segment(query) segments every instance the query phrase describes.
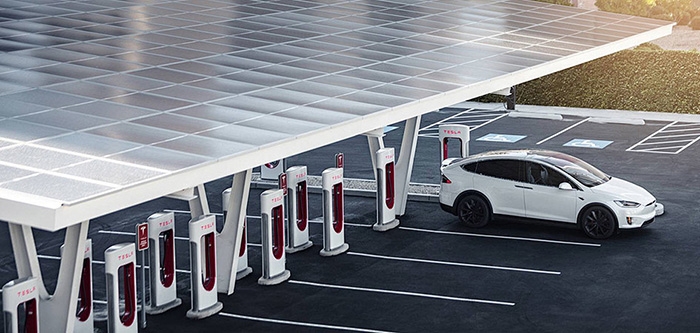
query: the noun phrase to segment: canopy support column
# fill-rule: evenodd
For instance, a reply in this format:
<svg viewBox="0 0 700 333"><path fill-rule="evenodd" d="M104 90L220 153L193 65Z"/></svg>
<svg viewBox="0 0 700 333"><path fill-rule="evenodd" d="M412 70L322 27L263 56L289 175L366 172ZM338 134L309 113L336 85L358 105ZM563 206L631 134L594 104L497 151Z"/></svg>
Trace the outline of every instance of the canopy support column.
<svg viewBox="0 0 700 333"><path fill-rule="evenodd" d="M64 246L62 254L55 292L53 295L49 295L44 284L38 260L35 243L31 227L12 223L8 223L18 273L18 277L37 277L41 295L39 303L41 317L39 318L42 331L53 332L73 332L75 323L78 294L89 221L67 227L65 233Z"/></svg>
<svg viewBox="0 0 700 333"><path fill-rule="evenodd" d="M421 119L421 115L406 120L405 124L400 153L398 157L395 169L396 199L396 215L401 216L405 214L406 207L408 196L408 190L413 168L419 130Z"/></svg>
<svg viewBox="0 0 700 333"><path fill-rule="evenodd" d="M217 236L217 261L218 265L217 270L217 288L219 293L225 293L228 295L233 294L236 280L236 272L239 258L238 254L241 246L246 216L247 206L251 181L252 169L236 173L233 177L230 199L227 204L228 208L226 217L222 231Z"/></svg>
<svg viewBox="0 0 700 333"><path fill-rule="evenodd" d="M210 213L206 192L204 185L201 184L194 188L194 196L188 200L192 219L193 218L197 218L200 216L205 215Z"/></svg>

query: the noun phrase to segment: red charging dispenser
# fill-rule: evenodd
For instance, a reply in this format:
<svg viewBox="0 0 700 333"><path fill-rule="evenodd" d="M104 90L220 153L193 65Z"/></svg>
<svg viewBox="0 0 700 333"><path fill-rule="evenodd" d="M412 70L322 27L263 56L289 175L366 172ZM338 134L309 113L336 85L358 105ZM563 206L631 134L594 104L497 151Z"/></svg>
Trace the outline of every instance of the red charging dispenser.
<svg viewBox="0 0 700 333"><path fill-rule="evenodd" d="M258 279L258 284L263 285L275 285L285 281L291 276L291 273L285 269L286 260L285 253L285 241L284 196L284 189L271 189L265 191L260 195L261 205L262 257L262 276Z"/></svg>
<svg viewBox="0 0 700 333"><path fill-rule="evenodd" d="M344 234L344 203L343 180L343 168L330 168L323 171L322 176L323 202L323 214L324 218L323 231L324 240L323 244L323 248L320 252L320 256L333 256L344 253L349 249L349 245L345 243Z"/></svg>
<svg viewBox="0 0 700 333"><path fill-rule="evenodd" d="M458 140L460 149L458 157L467 157L469 153L470 130L468 125L452 124L444 124L439 126L439 138L441 145L441 162L450 157L448 149L448 142L452 139Z"/></svg>
<svg viewBox="0 0 700 333"><path fill-rule="evenodd" d="M40 331L39 318L39 291L37 278L33 277L26 277L11 281L4 285L2 289L2 303L4 315L4 332L9 333L17 333L21 332L28 333L37 333ZM24 318L23 322L19 322L21 317ZM22 316L19 315L23 312Z"/></svg>
<svg viewBox="0 0 700 333"><path fill-rule="evenodd" d="M108 326L109 332L138 332L137 313L136 266L136 252L134 243L124 243L114 245L105 250L104 256L105 260L105 270L107 286L107 294ZM123 303L123 309L120 309L120 303Z"/></svg>
<svg viewBox="0 0 700 333"><path fill-rule="evenodd" d="M294 166L287 169L287 203L286 207L288 212L287 223L286 253L295 253L310 248L313 244L309 239L308 195L308 179L306 166Z"/></svg>
<svg viewBox="0 0 700 333"><path fill-rule="evenodd" d="M216 282L216 220L214 214L208 214L192 219L189 223L190 259L191 275L191 309L187 311L186 317L193 319L200 319L208 317L217 313L223 308L223 304L218 301Z"/></svg>
<svg viewBox="0 0 700 333"><path fill-rule="evenodd" d="M373 225L373 229L377 231L386 231L394 228L399 225L399 221L396 217L395 208L395 175L394 148L382 148L375 153L377 168L376 172L377 190L377 222Z"/></svg>
<svg viewBox="0 0 700 333"><path fill-rule="evenodd" d="M177 296L176 269L175 246L175 222L174 213L168 212L166 213L157 213L148 217L147 221L148 225L149 239L150 267L150 305L146 309L147 313L153 315L162 313L178 306L183 302Z"/></svg>
<svg viewBox="0 0 700 333"><path fill-rule="evenodd" d="M253 268L249 267L247 245L247 218L244 222L243 233L241 241L241 245L238 254L239 256L236 274L236 280L239 280L247 276L251 273ZM224 218L224 222L228 213L228 206L231 194L231 187L222 192L222 203Z"/></svg>

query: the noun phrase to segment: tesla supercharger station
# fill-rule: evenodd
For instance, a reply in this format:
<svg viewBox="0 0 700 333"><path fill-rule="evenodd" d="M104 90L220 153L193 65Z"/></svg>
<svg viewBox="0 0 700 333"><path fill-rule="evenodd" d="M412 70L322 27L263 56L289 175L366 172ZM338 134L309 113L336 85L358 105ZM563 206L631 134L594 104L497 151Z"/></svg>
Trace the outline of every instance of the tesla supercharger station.
<svg viewBox="0 0 700 333"><path fill-rule="evenodd" d="M252 273L252 268L248 264L247 239L247 218L244 222L243 235L242 234L241 246L238 254L239 256L236 275L236 280L241 279ZM222 204L224 216L224 221L226 221L226 217L228 213L228 204L230 199L231 191L231 187L222 192Z"/></svg>
<svg viewBox="0 0 700 333"><path fill-rule="evenodd" d="M399 225L399 221L396 217L395 210L395 175L394 148L381 148L375 154L377 166L376 174L377 188L377 222L373 225L373 229L377 231L386 231L394 228Z"/></svg>
<svg viewBox="0 0 700 333"><path fill-rule="evenodd" d="M258 279L258 284L263 285L275 285L285 281L291 276L290 271L285 269L286 260L284 238L285 240L284 223L284 189L271 189L263 192L260 196L261 203L262 257L262 276Z"/></svg>
<svg viewBox="0 0 700 333"><path fill-rule="evenodd" d="M92 248L91 239L87 239L85 245L83 264L81 271L81 278L79 288L79 295L76 316L76 320L74 328L74 332L79 333L87 332L92 333L94 330L93 302L92 265ZM63 252L64 246L61 246L60 251L62 256Z"/></svg>
<svg viewBox="0 0 700 333"><path fill-rule="evenodd" d="M114 245L105 250L104 256L105 260L105 267L107 294L108 324L108 331L113 333L120 332L138 332L137 313L136 272L135 251L135 243L124 243ZM123 303L123 310L120 310L120 303Z"/></svg>
<svg viewBox="0 0 700 333"><path fill-rule="evenodd" d="M261 166L260 178L266 180L277 180L280 174L284 173L285 168L284 166L285 162L284 159L273 161L274 162L267 163Z"/></svg>
<svg viewBox="0 0 700 333"><path fill-rule="evenodd" d="M444 124L439 126L439 138L441 145L441 162L448 158L449 158L448 143L449 139L455 139L459 141L460 151L460 157L467 157L469 154L469 140L470 142L469 126L456 124Z"/></svg>
<svg viewBox="0 0 700 333"><path fill-rule="evenodd" d="M149 216L147 220L148 226L149 249L150 255L150 306L146 308L146 312L152 315L159 314L178 306L182 303L181 299L177 298L176 273L175 242L175 221L173 212L157 213Z"/></svg>
<svg viewBox="0 0 700 333"><path fill-rule="evenodd" d="M39 290L37 284L37 278L33 277L26 277L11 281L4 285L2 289L2 301L4 317L4 333L17 333L21 332L28 333L39 333ZM24 313L20 317L20 308L23 308ZM23 323L19 323L22 316L24 319Z"/></svg>
<svg viewBox="0 0 700 333"><path fill-rule="evenodd" d="M191 300L192 308L187 312L186 317L193 319L200 319L205 318L217 313L223 308L223 304L218 301L216 282L216 222L215 215L211 214L203 215L191 220L189 224L190 257L191 277Z"/></svg>
<svg viewBox="0 0 700 333"><path fill-rule="evenodd" d="M333 256L344 253L349 249L349 245L344 241L344 205L343 182L343 168L330 168L323 171L322 176L323 202L323 214L324 218L323 225L323 248L320 252L320 256Z"/></svg>
<svg viewBox="0 0 700 333"><path fill-rule="evenodd" d="M288 225L287 223L286 253L294 253L307 249L313 245L309 238L308 203L308 197L307 166L295 166L287 169L287 203L286 207L288 212L287 217Z"/></svg>

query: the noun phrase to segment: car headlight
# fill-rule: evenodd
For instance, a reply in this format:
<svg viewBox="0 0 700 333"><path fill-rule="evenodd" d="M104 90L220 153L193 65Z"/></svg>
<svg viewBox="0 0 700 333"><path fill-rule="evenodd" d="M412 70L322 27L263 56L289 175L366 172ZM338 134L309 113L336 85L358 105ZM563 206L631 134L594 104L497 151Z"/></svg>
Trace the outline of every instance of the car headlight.
<svg viewBox="0 0 700 333"><path fill-rule="evenodd" d="M636 208L640 206L641 206L641 204L633 201L621 200L614 200L615 203L619 206L623 208Z"/></svg>

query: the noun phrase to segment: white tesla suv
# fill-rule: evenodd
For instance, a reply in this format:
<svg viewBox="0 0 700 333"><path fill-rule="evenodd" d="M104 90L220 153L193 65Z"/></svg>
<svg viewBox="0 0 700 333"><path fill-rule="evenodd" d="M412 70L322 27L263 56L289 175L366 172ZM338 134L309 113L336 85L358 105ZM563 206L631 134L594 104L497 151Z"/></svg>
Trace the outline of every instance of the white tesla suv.
<svg viewBox="0 0 700 333"><path fill-rule="evenodd" d="M442 180L439 197L442 209L458 216L462 222L471 227L481 227L487 224L495 214L572 223L577 223L587 236L597 239L606 239L618 230L643 227L653 222L657 212L657 204L655 198L643 188L624 180L611 177L587 163L575 157L559 152L539 150L505 150L484 153L461 159L447 159L441 167Z"/></svg>

